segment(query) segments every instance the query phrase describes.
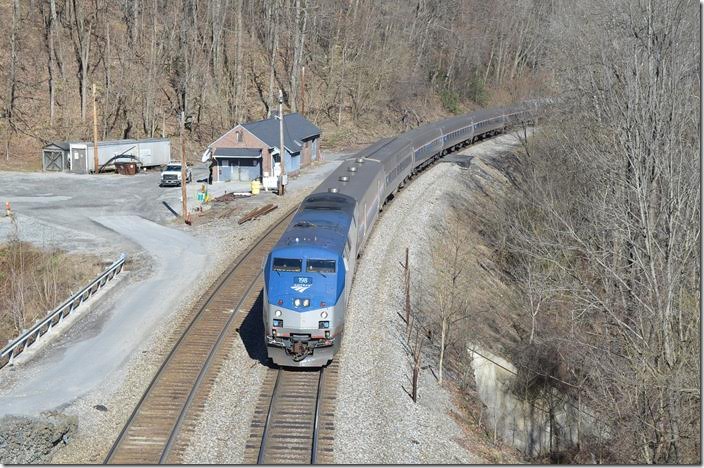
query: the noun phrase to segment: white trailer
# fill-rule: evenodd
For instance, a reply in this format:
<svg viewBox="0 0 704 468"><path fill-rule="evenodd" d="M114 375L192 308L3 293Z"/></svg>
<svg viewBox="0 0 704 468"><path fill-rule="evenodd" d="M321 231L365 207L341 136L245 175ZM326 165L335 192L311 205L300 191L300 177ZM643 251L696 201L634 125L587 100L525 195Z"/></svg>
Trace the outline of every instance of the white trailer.
<svg viewBox="0 0 704 468"><path fill-rule="evenodd" d="M155 167L167 164L171 159L171 143L169 139L146 139L140 140L129 139L125 140L98 141L99 166L102 166L116 156L125 156L124 160L132 159L141 163L142 167ZM95 171L94 162L94 146L92 142L71 141L48 144L43 149L43 170L48 171L68 171L76 173L89 173ZM106 167L113 167L111 163Z"/></svg>

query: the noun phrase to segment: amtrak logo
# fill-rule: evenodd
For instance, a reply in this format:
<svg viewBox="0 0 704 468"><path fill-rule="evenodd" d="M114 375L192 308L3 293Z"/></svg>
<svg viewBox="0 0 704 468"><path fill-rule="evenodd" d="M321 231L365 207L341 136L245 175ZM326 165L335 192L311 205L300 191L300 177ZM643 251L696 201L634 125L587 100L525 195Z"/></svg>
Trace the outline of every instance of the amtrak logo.
<svg viewBox="0 0 704 468"><path fill-rule="evenodd" d="M301 293L305 292L311 285L309 284L296 284L293 286L291 286L291 289L295 290L296 292Z"/></svg>

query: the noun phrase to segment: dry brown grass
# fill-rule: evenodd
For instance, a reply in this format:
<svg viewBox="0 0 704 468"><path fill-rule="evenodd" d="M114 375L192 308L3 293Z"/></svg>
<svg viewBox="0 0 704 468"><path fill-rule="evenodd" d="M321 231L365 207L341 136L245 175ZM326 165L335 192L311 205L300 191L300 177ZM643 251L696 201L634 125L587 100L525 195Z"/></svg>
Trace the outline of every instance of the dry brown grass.
<svg viewBox="0 0 704 468"><path fill-rule="evenodd" d="M57 249L45 250L17 240L12 240L0 245L0 347L4 346L8 340L12 339L70 296L74 292L98 275L104 269L101 263L95 256L68 254Z"/></svg>

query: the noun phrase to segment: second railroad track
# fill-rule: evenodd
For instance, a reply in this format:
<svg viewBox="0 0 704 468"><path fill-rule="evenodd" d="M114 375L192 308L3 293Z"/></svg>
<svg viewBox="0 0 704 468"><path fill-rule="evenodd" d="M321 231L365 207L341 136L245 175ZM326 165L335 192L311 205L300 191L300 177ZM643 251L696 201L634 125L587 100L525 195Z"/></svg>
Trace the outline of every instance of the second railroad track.
<svg viewBox="0 0 704 468"><path fill-rule="evenodd" d="M108 454L105 462L115 464L153 464L160 463L175 464L179 462L208 397L210 390L225 359L228 347L220 345L233 336L257 300L263 284L261 269L264 260L291 220L295 210L291 210L271 226L254 244L249 250L238 257L202 296L191 310L185 322L184 331L176 338L172 349L157 372Z"/></svg>

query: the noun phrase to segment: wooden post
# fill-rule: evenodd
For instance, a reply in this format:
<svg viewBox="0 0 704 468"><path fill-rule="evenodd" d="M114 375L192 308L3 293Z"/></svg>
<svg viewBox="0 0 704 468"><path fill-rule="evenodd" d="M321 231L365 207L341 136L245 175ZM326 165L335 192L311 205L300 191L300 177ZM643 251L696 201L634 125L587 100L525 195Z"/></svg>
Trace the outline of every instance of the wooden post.
<svg viewBox="0 0 704 468"><path fill-rule="evenodd" d="M416 345L414 351L414 362L412 382L412 398L414 402L417 402L418 386L418 382L420 370L421 357L422 343L424 336L421 332L420 327L417 327L416 341Z"/></svg>
<svg viewBox="0 0 704 468"><path fill-rule="evenodd" d="M96 93L96 86L94 82L92 86L93 108L93 126L94 148L94 174L98 174L99 166L98 141L97 116Z"/></svg>
<svg viewBox="0 0 704 468"><path fill-rule="evenodd" d="M190 225L190 220L188 215L187 202L186 177L187 175L187 165L185 147L184 127L185 125L185 112L181 110L179 135L180 134L181 158L181 184L182 206L182 216L185 223Z"/></svg>
<svg viewBox="0 0 704 468"><path fill-rule="evenodd" d="M285 165L285 150L283 128L283 96L281 88L279 91L279 137L280 149L279 147L280 155L280 173L278 181L278 187L279 195L283 197L285 189L284 178L286 174Z"/></svg>
<svg viewBox="0 0 704 468"><path fill-rule="evenodd" d="M406 248L404 269L405 275L404 281L405 283L405 318L407 326L406 330L406 334L409 334L411 305L410 300L410 279L409 256L409 248Z"/></svg>

